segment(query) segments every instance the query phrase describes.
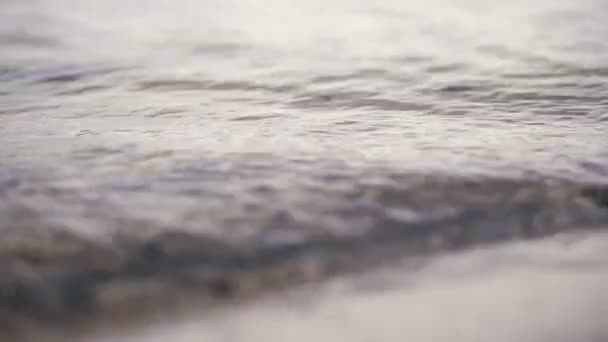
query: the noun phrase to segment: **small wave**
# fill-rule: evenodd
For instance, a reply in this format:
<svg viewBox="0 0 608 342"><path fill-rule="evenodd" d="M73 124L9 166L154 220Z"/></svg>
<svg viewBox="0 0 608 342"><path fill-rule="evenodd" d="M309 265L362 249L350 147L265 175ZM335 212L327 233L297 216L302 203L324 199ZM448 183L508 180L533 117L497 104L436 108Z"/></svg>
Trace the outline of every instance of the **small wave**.
<svg viewBox="0 0 608 342"><path fill-rule="evenodd" d="M258 84L245 81L217 81L205 80L183 79L157 79L138 82L136 86L136 90L147 91L204 91L230 91L234 90L243 91L261 91L275 93L283 93L292 91L298 87L294 85L270 85Z"/></svg>
<svg viewBox="0 0 608 342"><path fill-rule="evenodd" d="M608 187L551 180L484 179L413 175L340 168L287 165L257 160L207 163L198 167L179 167L164 175L140 177L133 183L123 175L121 179L89 177L84 170L75 180L49 175L35 178L6 174L0 185L0 207L1 221L0 261L5 271L0 283L0 316L2 325L15 330L15 322L25 319L52 325L91 320L106 315L123 315L128 319L180 304L180 298L192 298L219 304L228 300L251 297L274 289L323 280L338 274L365 270L412 256L416 257L515 240L539 238L566 231L604 229L608 220ZM281 179L294 179L284 188Z"/></svg>

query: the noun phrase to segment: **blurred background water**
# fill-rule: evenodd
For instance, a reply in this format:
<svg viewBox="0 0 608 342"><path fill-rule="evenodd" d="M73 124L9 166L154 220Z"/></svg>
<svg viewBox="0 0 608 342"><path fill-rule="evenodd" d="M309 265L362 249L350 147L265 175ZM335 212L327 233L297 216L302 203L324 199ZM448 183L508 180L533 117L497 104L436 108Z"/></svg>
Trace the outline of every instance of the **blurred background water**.
<svg viewBox="0 0 608 342"><path fill-rule="evenodd" d="M49 311L62 317L116 305L104 303L103 291L128 281L154 302L162 296L137 282L164 283L173 295L182 280L175 273L176 268L188 274L194 292L236 292L225 274L265 279L268 268L297 276L275 281L289 284L318 279L325 275L376 267L409 255L532 237L607 225L608 159L608 2L601 0L564 1L392 0L311 0L142 1L4 0L0 5L0 225L3 235L0 255L7 280L0 287L7 290L0 297L6 317ZM128 303L133 293L127 291L110 303ZM189 274L204 268L205 280ZM399 340L399 336L375 335L382 340ZM261 281L255 288L266 289L273 287Z"/></svg>

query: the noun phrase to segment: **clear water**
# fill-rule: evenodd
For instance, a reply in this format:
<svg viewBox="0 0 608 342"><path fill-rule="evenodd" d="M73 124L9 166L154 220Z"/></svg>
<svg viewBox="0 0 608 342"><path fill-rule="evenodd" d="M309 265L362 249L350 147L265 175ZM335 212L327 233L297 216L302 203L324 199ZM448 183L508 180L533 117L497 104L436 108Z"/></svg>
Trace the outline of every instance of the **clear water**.
<svg viewBox="0 0 608 342"><path fill-rule="evenodd" d="M470 0L284 1L136 1L4 0L0 5L0 172L0 263L5 271L0 319L13 329L24 330L13 318L22 316L46 327L51 315L61 322L94 321L121 313L127 320L146 312L184 306L192 297L220 305L304 282L313 283L354 272L371 271L399 261L514 240L545 237L561 232L604 230L608 221L608 25L608 3L601 0L564 1L560 0L493 2ZM382 335L370 324L369 339L400 340L398 335ZM590 300L580 297L585 308L595 310ZM409 274L408 267L394 266L397 273ZM574 302L580 296L569 287ZM308 330L320 327L313 319Z"/></svg>

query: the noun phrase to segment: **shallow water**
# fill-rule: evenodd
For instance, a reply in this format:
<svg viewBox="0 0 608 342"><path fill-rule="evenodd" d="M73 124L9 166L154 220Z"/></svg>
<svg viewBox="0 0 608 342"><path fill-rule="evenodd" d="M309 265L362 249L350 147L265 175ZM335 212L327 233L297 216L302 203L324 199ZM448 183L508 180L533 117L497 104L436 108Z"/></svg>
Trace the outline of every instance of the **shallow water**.
<svg viewBox="0 0 608 342"><path fill-rule="evenodd" d="M550 237L559 232L602 232L608 224L608 52L608 3L600 0L566 1L558 0L495 2L468 0L440 1L272 1L261 4L246 0L212 1L129 1L10 0L0 3L0 227L3 235L0 245L0 324L18 335L25 328L76 327L115 317L138 321L142 313L180 311L194 302L217 307L306 283L318 284L346 274L369 272L406 260L431 258L484 245ZM446 287L454 295L475 296L455 285ZM421 296L414 301L435 311L437 305ZM485 338L482 330L462 337L465 341ZM382 316L384 309L364 302L362 306ZM596 310L592 301L579 297L586 310ZM398 337L370 333L383 341ZM599 296L601 287L593 287L591 297ZM394 271L405 276L410 272L398 267Z"/></svg>

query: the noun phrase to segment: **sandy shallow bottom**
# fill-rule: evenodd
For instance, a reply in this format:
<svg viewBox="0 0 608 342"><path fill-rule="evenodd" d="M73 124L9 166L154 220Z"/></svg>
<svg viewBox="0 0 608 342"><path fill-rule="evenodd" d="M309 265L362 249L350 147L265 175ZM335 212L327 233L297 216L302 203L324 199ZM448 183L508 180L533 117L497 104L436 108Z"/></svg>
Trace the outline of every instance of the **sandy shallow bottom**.
<svg viewBox="0 0 608 342"><path fill-rule="evenodd" d="M203 341L345 341L476 341L608 341L608 233L583 235L565 235L534 242L521 242L438 257L420 268L405 265L354 277L338 279L327 284L266 297L257 301L220 310L210 314L190 315L185 319L172 320L130 333L117 331L89 338L90 342L125 341L160 341L186 342Z"/></svg>

